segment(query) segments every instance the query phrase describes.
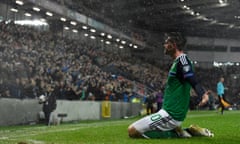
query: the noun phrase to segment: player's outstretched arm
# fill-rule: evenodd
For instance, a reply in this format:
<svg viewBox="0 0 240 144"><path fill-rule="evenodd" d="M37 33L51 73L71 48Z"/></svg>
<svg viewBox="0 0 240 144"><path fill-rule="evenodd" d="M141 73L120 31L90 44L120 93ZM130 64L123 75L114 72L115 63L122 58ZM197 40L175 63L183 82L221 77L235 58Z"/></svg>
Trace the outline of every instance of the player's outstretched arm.
<svg viewBox="0 0 240 144"><path fill-rule="evenodd" d="M185 79L191 84L191 85L201 100L199 104L198 105L198 106L202 106L206 104L208 102L209 98L209 92L211 91L207 90L207 92L203 87L196 79L194 76L194 75Z"/></svg>
<svg viewBox="0 0 240 144"><path fill-rule="evenodd" d="M198 106L202 106L206 104L208 102L209 98L209 91L207 91L203 94L202 99L198 105Z"/></svg>

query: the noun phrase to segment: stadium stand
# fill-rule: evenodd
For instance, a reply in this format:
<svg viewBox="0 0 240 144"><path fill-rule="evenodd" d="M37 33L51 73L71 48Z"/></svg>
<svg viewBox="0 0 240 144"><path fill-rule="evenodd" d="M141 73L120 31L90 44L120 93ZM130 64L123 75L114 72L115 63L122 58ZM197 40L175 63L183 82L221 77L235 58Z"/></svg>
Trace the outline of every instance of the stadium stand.
<svg viewBox="0 0 240 144"><path fill-rule="evenodd" d="M0 70L1 73L0 88L1 97L25 99L28 98L32 99L37 97L44 93L46 88L49 84L53 84L58 80L63 77L61 84L61 94L57 99L78 100L92 100L99 101L103 100L124 101L124 94L128 94L128 102L131 96L143 97L149 93L153 93L164 88L165 79L167 75L168 66L164 65L158 65L154 64L149 61L128 55L124 56L109 52L99 48L97 43L91 42L81 39L76 40L63 35L56 34L50 31L40 31L31 27L16 25L12 22L8 23L5 21L0 22ZM215 84L219 76L223 75L226 79L226 86L230 89L227 93L227 100L239 103L238 79L231 78L238 75L239 67L230 66L225 69L220 67L206 68L196 67L198 76L202 81L203 85L208 89L215 91ZM76 7L73 8L73 1L65 0L58 0L57 3L66 5L70 8L81 12L80 8Z"/></svg>
<svg viewBox="0 0 240 144"><path fill-rule="evenodd" d="M56 35L50 32L43 32L35 30L29 27L16 25L12 23L7 23L1 22L0 25L1 48L0 52L1 56L1 97L24 98L35 98L44 92L47 84L53 84L59 77L59 75L63 75L64 79L62 83L61 96L57 99L80 100L106 100L123 101L123 93L127 91L129 94L136 93L142 96L149 92L154 92L164 87L164 83L167 73L166 74L167 67L163 65L161 66L155 66L145 61L132 57L121 57L111 53L105 52L82 41L67 38ZM226 77L237 72L238 68L234 67L230 67L225 71L220 68L205 69L197 67L197 73L203 81L202 82L205 87L215 91L215 81L208 81L208 79L217 80L218 77L223 74L226 78L226 84L229 89L233 89L233 91L228 91L227 98L231 101L237 99L239 92L235 84ZM144 90L149 90L146 92L141 92L135 89L142 87L139 85L144 85Z"/></svg>

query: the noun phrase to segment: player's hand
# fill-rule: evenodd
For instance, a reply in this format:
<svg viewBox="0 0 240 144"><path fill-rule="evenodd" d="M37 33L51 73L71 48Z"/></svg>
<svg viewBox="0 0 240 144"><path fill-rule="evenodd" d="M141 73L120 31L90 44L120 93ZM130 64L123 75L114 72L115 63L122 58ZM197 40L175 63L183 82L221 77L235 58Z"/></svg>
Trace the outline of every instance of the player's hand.
<svg viewBox="0 0 240 144"><path fill-rule="evenodd" d="M208 102L209 98L209 92L211 91L206 91L202 97L202 99L200 103L199 102L198 106L202 106L206 104Z"/></svg>

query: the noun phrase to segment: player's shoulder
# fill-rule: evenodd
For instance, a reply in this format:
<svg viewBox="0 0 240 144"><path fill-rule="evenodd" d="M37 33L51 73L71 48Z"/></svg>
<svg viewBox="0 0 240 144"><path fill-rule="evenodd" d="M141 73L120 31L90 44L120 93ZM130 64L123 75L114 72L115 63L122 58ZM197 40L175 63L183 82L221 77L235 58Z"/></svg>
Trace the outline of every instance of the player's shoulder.
<svg viewBox="0 0 240 144"><path fill-rule="evenodd" d="M182 54L177 58L179 59L179 63L181 63L183 65L189 65L190 61L186 54Z"/></svg>

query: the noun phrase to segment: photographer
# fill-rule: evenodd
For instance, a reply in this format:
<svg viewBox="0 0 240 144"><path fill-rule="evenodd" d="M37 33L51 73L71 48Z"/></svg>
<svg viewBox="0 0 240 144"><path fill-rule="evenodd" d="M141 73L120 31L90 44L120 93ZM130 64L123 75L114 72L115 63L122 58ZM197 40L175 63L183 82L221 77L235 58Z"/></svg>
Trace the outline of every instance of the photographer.
<svg viewBox="0 0 240 144"><path fill-rule="evenodd" d="M45 99L38 103L42 104L41 103L43 104L43 110L45 117L45 124L47 125L49 124L50 114L55 110L57 105L56 100L58 93L59 95L59 90L58 86L51 85L47 85L46 88L47 91L46 92L44 96L45 96Z"/></svg>

